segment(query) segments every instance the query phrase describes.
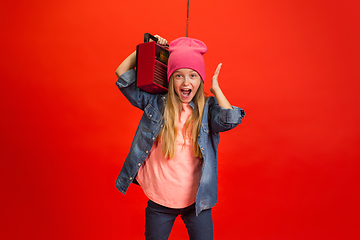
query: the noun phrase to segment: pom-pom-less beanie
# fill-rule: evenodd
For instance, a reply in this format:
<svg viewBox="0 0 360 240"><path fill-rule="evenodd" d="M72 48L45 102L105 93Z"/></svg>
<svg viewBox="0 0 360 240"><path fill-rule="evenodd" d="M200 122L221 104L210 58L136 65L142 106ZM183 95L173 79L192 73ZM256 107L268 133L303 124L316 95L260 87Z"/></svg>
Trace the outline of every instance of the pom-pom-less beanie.
<svg viewBox="0 0 360 240"><path fill-rule="evenodd" d="M170 43L169 47L169 51L170 55L168 61L167 77L168 81L173 73L177 70L181 68L187 68L195 70L201 77L204 83L205 79L205 64L203 56L206 53L207 49L206 45L201 41L196 39L185 37L180 38L176 39Z"/></svg>

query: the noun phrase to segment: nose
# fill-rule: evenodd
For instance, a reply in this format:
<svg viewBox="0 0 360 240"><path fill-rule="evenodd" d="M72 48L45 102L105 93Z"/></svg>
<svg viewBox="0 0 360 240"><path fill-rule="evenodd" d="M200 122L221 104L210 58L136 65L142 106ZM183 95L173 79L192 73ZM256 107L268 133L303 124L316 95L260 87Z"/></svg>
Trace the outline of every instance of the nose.
<svg viewBox="0 0 360 240"><path fill-rule="evenodd" d="M184 79L183 85L184 84L185 85L189 85L190 81L189 77L187 75Z"/></svg>

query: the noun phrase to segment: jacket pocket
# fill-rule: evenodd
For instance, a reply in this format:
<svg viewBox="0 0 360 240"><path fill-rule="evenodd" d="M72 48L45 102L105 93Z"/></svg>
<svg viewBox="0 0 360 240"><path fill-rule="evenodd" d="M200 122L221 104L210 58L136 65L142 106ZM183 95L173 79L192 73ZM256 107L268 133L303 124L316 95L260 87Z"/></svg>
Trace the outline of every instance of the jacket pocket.
<svg viewBox="0 0 360 240"><path fill-rule="evenodd" d="M160 112L151 105L150 104L145 107L143 116L141 122L141 126L142 130L148 132L152 132L154 129L159 123L163 117Z"/></svg>

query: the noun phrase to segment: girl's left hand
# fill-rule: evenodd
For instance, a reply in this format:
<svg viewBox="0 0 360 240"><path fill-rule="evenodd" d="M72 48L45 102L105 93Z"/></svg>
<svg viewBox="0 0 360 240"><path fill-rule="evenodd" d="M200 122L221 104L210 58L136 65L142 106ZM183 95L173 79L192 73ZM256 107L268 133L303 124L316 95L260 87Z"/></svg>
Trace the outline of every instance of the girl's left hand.
<svg viewBox="0 0 360 240"><path fill-rule="evenodd" d="M215 96L215 92L217 92L220 88L218 81L218 75L219 75L222 64L221 62L217 67L212 79L212 83L211 85L210 92L214 94Z"/></svg>
<svg viewBox="0 0 360 240"><path fill-rule="evenodd" d="M218 75L219 75L222 64L221 62L217 67L212 79L212 82L210 90L215 96L217 100L220 107L223 108L228 109L232 109L232 107L230 103L225 96L220 87L218 81Z"/></svg>

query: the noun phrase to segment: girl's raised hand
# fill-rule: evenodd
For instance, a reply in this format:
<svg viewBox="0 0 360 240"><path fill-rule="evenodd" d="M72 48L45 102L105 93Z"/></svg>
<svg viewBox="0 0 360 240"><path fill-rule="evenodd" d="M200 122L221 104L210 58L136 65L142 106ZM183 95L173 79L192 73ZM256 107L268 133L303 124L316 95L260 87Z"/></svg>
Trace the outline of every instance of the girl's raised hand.
<svg viewBox="0 0 360 240"><path fill-rule="evenodd" d="M219 85L218 80L218 75L219 75L222 64L221 62L217 67L212 79L212 82L210 90L215 96L217 100L220 107L227 109L232 109L232 107L231 105L223 93Z"/></svg>
<svg viewBox="0 0 360 240"><path fill-rule="evenodd" d="M220 87L218 81L218 77L221 69L222 63L220 63L217 67L212 79L212 83L211 85L210 92L214 94L215 95L217 94L215 94L219 89L220 91Z"/></svg>

